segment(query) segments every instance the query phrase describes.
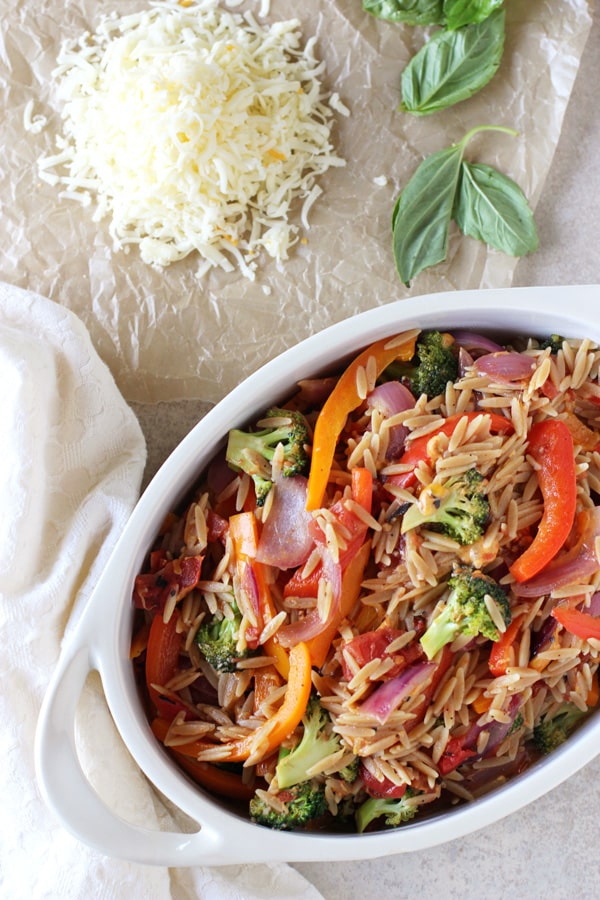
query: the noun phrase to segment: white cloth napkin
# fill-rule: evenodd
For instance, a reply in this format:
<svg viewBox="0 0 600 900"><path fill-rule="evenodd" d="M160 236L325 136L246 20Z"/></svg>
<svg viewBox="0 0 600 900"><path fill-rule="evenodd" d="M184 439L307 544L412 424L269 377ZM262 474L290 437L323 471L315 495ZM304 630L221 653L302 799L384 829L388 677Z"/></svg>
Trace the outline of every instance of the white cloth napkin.
<svg viewBox="0 0 600 900"><path fill-rule="evenodd" d="M34 733L40 705L67 628L86 599L137 499L145 461L145 442L137 421L119 393L112 376L95 352L83 323L62 306L37 295L0 283L0 681L0 895L8 900L52 898L67 900L198 898L205 900L314 900L322 896L292 868L284 864L168 870L110 859L79 843L58 824L42 802L35 780L33 760ZM80 722L82 764L92 778L104 774L104 790L118 792L120 809L143 810L147 827L174 827L171 813L131 760L110 718L98 679L92 677L82 696ZM109 777L104 761L111 760Z"/></svg>

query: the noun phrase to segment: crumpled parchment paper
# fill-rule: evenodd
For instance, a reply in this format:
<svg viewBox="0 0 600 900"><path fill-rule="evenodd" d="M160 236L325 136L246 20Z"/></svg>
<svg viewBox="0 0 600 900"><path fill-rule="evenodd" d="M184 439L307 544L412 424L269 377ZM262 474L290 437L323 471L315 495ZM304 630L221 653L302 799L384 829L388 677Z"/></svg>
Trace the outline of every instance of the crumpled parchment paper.
<svg viewBox="0 0 600 900"><path fill-rule="evenodd" d="M268 21L299 17L305 38L318 35L317 55L326 62L325 89L338 92L351 114L347 119L337 114L333 134L337 152L348 161L345 168L331 170L318 181L324 192L311 210L307 244L298 244L285 264L262 258L255 281L216 270L198 281L194 256L159 272L144 264L136 251L113 253L105 223L94 224L91 210L58 197L58 189L39 181L36 159L54 150L54 138L61 125L52 76L60 40L95 29L102 15L116 9L123 15L141 8L143 0L16 3L0 0L0 95L5 112L0 180L0 278L54 299L76 312L87 326L98 353L109 366L126 400L144 402L192 398L214 403L260 365L299 340L347 316L407 296L438 291L509 285L517 261L452 231L447 262L418 275L409 289L402 285L395 269L391 243L391 215L396 197L423 157L456 141L477 124L499 124L518 130L518 138L492 132L478 135L468 147L467 158L493 165L518 182L534 208L551 162L591 21L588 0L509 0L507 4L507 40L501 68L492 81L469 101L432 116L417 118L399 111L401 69L424 42L424 30L380 21L364 12L360 0L272 0ZM47 126L38 134L27 133L22 122L25 106L33 99L33 114L47 116ZM245 3L257 13L261 3Z"/></svg>

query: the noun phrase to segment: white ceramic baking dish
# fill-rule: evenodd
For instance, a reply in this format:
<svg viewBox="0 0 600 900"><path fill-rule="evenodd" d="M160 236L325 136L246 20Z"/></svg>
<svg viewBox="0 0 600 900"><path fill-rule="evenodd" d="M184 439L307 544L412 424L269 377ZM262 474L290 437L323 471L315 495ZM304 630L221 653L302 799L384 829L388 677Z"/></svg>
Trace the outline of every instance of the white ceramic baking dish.
<svg viewBox="0 0 600 900"><path fill-rule="evenodd" d="M500 789L466 806L386 832L358 835L271 832L230 811L193 784L168 757L151 732L137 694L129 652L133 610L131 602L132 583L167 511L187 492L230 428L242 424L273 402L284 399L297 380L326 371L372 341L412 327L481 330L503 334L588 336L600 343L600 285L441 293L390 303L341 322L291 348L250 376L203 418L166 461L140 499L77 626L63 650L40 714L35 751L39 783L48 804L66 827L81 840L107 854L143 863L182 866L198 864L213 865L264 861L355 860L424 849L481 828L505 816L549 791L592 759L600 751L600 717L595 715L561 748ZM76 753L74 735L75 710L87 675L94 669L99 672L111 714L129 751L150 782L199 825L193 834L146 831L122 821L99 798L84 775Z"/></svg>

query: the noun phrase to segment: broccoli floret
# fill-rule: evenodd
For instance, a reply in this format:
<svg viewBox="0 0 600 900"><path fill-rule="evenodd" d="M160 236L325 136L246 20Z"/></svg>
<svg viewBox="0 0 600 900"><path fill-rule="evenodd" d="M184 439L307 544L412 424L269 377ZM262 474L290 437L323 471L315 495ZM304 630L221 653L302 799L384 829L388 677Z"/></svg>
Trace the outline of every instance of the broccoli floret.
<svg viewBox="0 0 600 900"><path fill-rule="evenodd" d="M403 518L402 534L422 525L426 525L433 530L442 532L463 545L472 544L482 536L489 517L489 501L481 489L483 476L473 467L463 474L452 477L442 484L435 483L422 489L418 502L410 506Z"/></svg>
<svg viewBox="0 0 600 900"><path fill-rule="evenodd" d="M356 755L346 766L339 770L338 774L342 780L350 784L356 780L358 776L360 768L360 759Z"/></svg>
<svg viewBox="0 0 600 900"><path fill-rule="evenodd" d="M232 601L231 606L234 618L211 616L203 620L198 629L195 639L204 658L214 669L220 672L231 672L235 670L237 661L250 655L251 651L247 648L240 653L237 649L238 634L241 622L241 614L236 604Z"/></svg>
<svg viewBox="0 0 600 900"><path fill-rule="evenodd" d="M385 377L391 377L405 381L413 394L417 397L425 393L429 399L445 392L448 381L455 382L458 376L458 359L453 349L454 340L451 335L437 331L423 332L416 342L415 355L409 363L394 363L386 369Z"/></svg>
<svg viewBox="0 0 600 900"><path fill-rule="evenodd" d="M564 338L557 334L552 334L540 342L540 349L550 348L551 355L555 355L562 349Z"/></svg>
<svg viewBox="0 0 600 900"><path fill-rule="evenodd" d="M254 483L258 505L262 506L272 486L271 465L277 446L282 443L284 450L282 475L287 477L306 473L310 459L307 447L309 443L309 435L306 421L299 411L276 408L270 408L260 422L264 427L257 431L247 432L237 429L230 429L226 451L226 460L229 466L236 471L242 471L252 477ZM268 425L269 420L272 420L278 424Z"/></svg>
<svg viewBox="0 0 600 900"><path fill-rule="evenodd" d="M304 782L309 778L307 771L328 756L340 750L342 745L339 736L329 730L330 718L328 713L321 705L318 698L313 694L309 700L302 722L304 729L300 742L290 751L280 755L276 770L278 784L281 789ZM339 774L346 781L353 781L358 772L358 758L356 768L352 779L352 765L348 764Z"/></svg>
<svg viewBox="0 0 600 900"><path fill-rule="evenodd" d="M264 826L278 830L290 830L301 827L324 814L327 810L324 786L308 781L278 792L277 798L284 803L285 809L281 812L275 811L258 793L250 800L249 809L250 815L253 821Z"/></svg>
<svg viewBox="0 0 600 900"><path fill-rule="evenodd" d="M356 812L355 817L358 832L362 833L372 821L384 817L386 826L396 827L413 819L418 810L418 806L414 799L415 793L411 788L407 788L403 796L399 799L381 798L370 798L362 803Z"/></svg>
<svg viewBox="0 0 600 900"><path fill-rule="evenodd" d="M552 718L543 717L533 730L533 744L540 753L547 754L562 744L585 713L573 704L567 704Z"/></svg>
<svg viewBox="0 0 600 900"><path fill-rule="evenodd" d="M432 659L442 647L451 642L460 634L476 636L480 634L492 641L497 641L500 637L500 633L488 610L485 600L487 595L494 602L507 627L511 621L511 614L509 600L503 588L492 578L481 571L465 565L457 565L448 582L450 592L444 608L433 620L421 638L421 644L428 658Z"/></svg>

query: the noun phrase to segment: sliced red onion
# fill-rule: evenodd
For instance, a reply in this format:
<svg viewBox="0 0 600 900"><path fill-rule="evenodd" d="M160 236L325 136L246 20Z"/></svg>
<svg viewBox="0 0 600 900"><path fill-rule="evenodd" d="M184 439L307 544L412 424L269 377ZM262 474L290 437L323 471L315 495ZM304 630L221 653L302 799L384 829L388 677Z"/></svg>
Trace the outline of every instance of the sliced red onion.
<svg viewBox="0 0 600 900"><path fill-rule="evenodd" d="M207 473L207 483L210 490L213 495L219 495L236 476L234 471L230 468L226 461L224 452L218 454L210 464Z"/></svg>
<svg viewBox="0 0 600 900"><path fill-rule="evenodd" d="M300 620L280 627L277 633L279 643L285 647L292 647L301 642L309 640L315 637L337 617L340 608L342 585L342 569L340 564L335 562L325 547L321 545L319 548L321 557L322 577L330 583L332 591L332 598L329 611L325 619L322 619L317 608L312 609Z"/></svg>
<svg viewBox="0 0 600 900"><path fill-rule="evenodd" d="M377 386L369 395L367 399L367 406L376 409L386 418L408 409L412 409L415 405L415 398L409 389L399 381L390 381ZM390 429L388 447L386 453L386 458L393 459L399 456L403 451L408 429L402 425L397 425Z"/></svg>
<svg viewBox="0 0 600 900"><path fill-rule="evenodd" d="M398 676L384 683L374 691L360 707L360 712L375 718L383 725L394 711L409 697L420 693L429 681L436 667L436 663L419 663L408 668Z"/></svg>
<svg viewBox="0 0 600 900"><path fill-rule="evenodd" d="M480 730L488 733L489 737L483 752L479 755L473 758L473 760L487 758L493 755L510 731L518 714L521 703L521 698L517 695L513 695L510 700L507 707L506 712L511 721L504 723L494 721L480 729Z"/></svg>
<svg viewBox="0 0 600 900"><path fill-rule="evenodd" d="M600 616L600 592L596 592L591 598L588 607L585 608L585 612L594 617Z"/></svg>
<svg viewBox="0 0 600 900"><path fill-rule="evenodd" d="M544 622L537 632L532 633L531 644L531 659L535 658L540 653L547 649L551 644L559 622L550 615Z"/></svg>
<svg viewBox="0 0 600 900"><path fill-rule="evenodd" d="M459 374L461 377L465 375L468 368L473 365L474 359L472 355L464 348L460 347L458 355L458 364Z"/></svg>
<svg viewBox="0 0 600 900"><path fill-rule="evenodd" d="M256 557L259 562L278 567L283 570L299 567L305 563L314 545L309 529L313 517L306 510L307 479L302 476L281 477L276 478L272 505L262 529Z"/></svg>
<svg viewBox="0 0 600 900"><path fill-rule="evenodd" d="M415 407L415 398L409 389L399 381L389 381L376 386L372 392L368 395L367 402L368 406L378 409L385 417L389 417L397 413Z"/></svg>
<svg viewBox="0 0 600 900"><path fill-rule="evenodd" d="M486 353L492 353L500 351L504 349L501 345L483 335L467 331L459 331L452 332L452 335L456 345L472 354L479 352Z"/></svg>
<svg viewBox="0 0 600 900"><path fill-rule="evenodd" d="M255 573L251 563L248 562L244 565L241 577L241 586L255 613L258 617L260 610L258 585Z"/></svg>
<svg viewBox="0 0 600 900"><path fill-rule="evenodd" d="M532 358L520 353L509 351L501 351L482 356L475 360L474 367L478 374L483 374L501 383L510 383L529 380L535 368L535 362Z"/></svg>
<svg viewBox="0 0 600 900"><path fill-rule="evenodd" d="M320 408L331 392L337 381L337 377L329 377L310 379L305 379L298 382L299 392L295 395L293 399L298 408L305 410Z"/></svg>
<svg viewBox="0 0 600 900"><path fill-rule="evenodd" d="M508 759L500 764L467 771L460 784L475 797L482 795L493 789L506 783L507 779L514 777L522 771L530 762L527 750L523 749L517 753L514 759Z"/></svg>
<svg viewBox="0 0 600 900"><path fill-rule="evenodd" d="M572 584L582 583L600 568L600 563L596 554L595 543L597 538L600 534L600 508L595 507L583 510L580 516L581 537L574 547L557 558L551 563L537 576L522 584L515 583L510 587L516 596L529 597L537 597L549 594L552 590Z"/></svg>

